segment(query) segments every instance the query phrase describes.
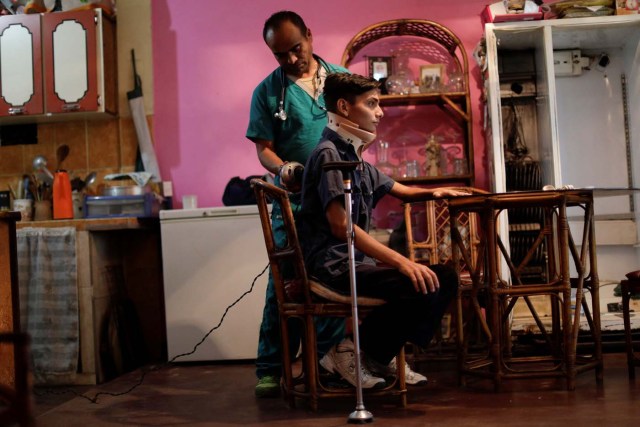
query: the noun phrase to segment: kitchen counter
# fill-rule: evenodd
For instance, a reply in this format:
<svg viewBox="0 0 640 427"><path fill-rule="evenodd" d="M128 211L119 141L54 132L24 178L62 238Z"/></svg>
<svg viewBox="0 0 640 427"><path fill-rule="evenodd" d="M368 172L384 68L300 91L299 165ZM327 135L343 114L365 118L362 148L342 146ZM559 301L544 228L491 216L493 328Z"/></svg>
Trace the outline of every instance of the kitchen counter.
<svg viewBox="0 0 640 427"><path fill-rule="evenodd" d="M111 230L156 228L160 226L158 218L115 217L110 218L73 219L37 221L22 222L20 221L16 223L17 229L21 229L27 227L43 227L47 228L58 227L75 227L77 231L92 231Z"/></svg>
<svg viewBox="0 0 640 427"><path fill-rule="evenodd" d="M21 230L47 228L74 227L76 231L75 243L79 320L79 337L80 359L73 384L94 384L103 382L146 363L166 361L166 339L164 324L164 303L159 218L112 217L100 218L17 222L18 238ZM118 318L124 306L131 315L124 319Z"/></svg>

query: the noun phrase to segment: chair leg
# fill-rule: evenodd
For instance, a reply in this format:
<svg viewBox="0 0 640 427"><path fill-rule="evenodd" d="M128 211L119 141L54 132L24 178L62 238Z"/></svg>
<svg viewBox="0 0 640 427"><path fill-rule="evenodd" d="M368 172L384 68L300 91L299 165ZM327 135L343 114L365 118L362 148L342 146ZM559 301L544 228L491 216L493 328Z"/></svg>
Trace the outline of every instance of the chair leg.
<svg viewBox="0 0 640 427"><path fill-rule="evenodd" d="M305 334L303 347L305 348L304 360L306 361L305 372L304 372L310 407L312 411L316 412L318 408L319 392L319 375L317 351L317 333L315 323L313 318L310 314L305 317Z"/></svg>
<svg viewBox="0 0 640 427"><path fill-rule="evenodd" d="M627 357L629 379L635 379L635 369L633 345L630 321L630 291L628 282L624 279L621 283L621 287L623 308L623 315L625 335L625 342Z"/></svg>
<svg viewBox="0 0 640 427"><path fill-rule="evenodd" d="M405 363L406 359L405 355L404 346L398 354L396 358L397 373L398 379L398 388L400 392L400 404L402 408L406 408L407 404L406 381Z"/></svg>
<svg viewBox="0 0 640 427"><path fill-rule="evenodd" d="M289 342L288 322L289 318L285 316L281 316L280 320L281 328L282 358L282 369L283 377L281 381L281 387L283 392L283 396L288 402L290 408L295 408L295 397L293 391L294 385L291 356Z"/></svg>

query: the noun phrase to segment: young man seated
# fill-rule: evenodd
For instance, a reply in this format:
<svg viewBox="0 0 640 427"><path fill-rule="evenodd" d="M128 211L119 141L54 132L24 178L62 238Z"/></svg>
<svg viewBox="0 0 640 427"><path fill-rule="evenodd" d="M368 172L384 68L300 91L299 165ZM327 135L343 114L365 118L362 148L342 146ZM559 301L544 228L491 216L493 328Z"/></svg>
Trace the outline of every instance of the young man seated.
<svg viewBox="0 0 640 427"><path fill-rule="evenodd" d="M384 114L379 104L379 83L371 78L343 73L328 75L325 83L324 94L328 116L328 123L323 132L321 140L307 161L303 178L302 203L297 224L308 273L329 287L344 294L350 294L347 226L342 171L322 169L325 163L339 161L360 161L360 166L354 173L352 184L353 203L352 209L355 239L356 277L358 295L385 299L387 303L374 309L362 321L359 330L363 358L361 379L363 388L378 388L386 385L384 378L393 372L395 367L395 356L407 341L426 348L439 325L444 312L457 291L458 277L453 269L440 265L426 266L412 261L379 242L368 234L373 209L381 198L387 194L405 201L423 200L431 196L458 196L466 193L446 188L430 189L406 186L393 180L362 159L362 153L375 139L377 126ZM346 338L334 347L320 360L320 365L331 372L338 373L355 387L356 381L354 346L351 338ZM426 383L426 377L408 370L407 384ZM386 266L377 266L377 260Z"/></svg>

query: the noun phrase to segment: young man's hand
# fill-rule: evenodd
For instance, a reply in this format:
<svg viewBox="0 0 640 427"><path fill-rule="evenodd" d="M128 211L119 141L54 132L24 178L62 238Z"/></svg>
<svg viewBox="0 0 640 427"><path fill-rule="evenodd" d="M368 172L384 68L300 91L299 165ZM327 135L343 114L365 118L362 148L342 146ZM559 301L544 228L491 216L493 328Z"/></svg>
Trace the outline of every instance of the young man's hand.
<svg viewBox="0 0 640 427"><path fill-rule="evenodd" d="M431 269L424 265L411 261L408 259L399 266L400 272L410 278L415 288L416 292L424 294L435 292L440 288L437 276Z"/></svg>
<svg viewBox="0 0 640 427"><path fill-rule="evenodd" d="M443 187L439 188L433 189L433 196L437 198L445 197L449 196L466 196L471 195L471 193L467 191L460 190L455 188L446 187Z"/></svg>

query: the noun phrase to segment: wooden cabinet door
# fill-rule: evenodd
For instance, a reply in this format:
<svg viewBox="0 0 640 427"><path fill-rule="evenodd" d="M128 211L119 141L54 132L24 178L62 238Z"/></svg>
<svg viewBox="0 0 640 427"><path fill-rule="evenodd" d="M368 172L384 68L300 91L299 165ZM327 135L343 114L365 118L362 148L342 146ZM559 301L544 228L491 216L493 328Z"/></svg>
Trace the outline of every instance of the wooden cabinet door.
<svg viewBox="0 0 640 427"><path fill-rule="evenodd" d="M42 60L40 22L40 15L23 15L5 16L0 19L0 117L43 114Z"/></svg>
<svg viewBox="0 0 640 427"><path fill-rule="evenodd" d="M54 114L68 112L84 112L97 111L99 107L97 72L97 48L96 37L98 22L97 14L93 9L84 11L44 14L42 21L45 79L45 86L46 112Z"/></svg>

